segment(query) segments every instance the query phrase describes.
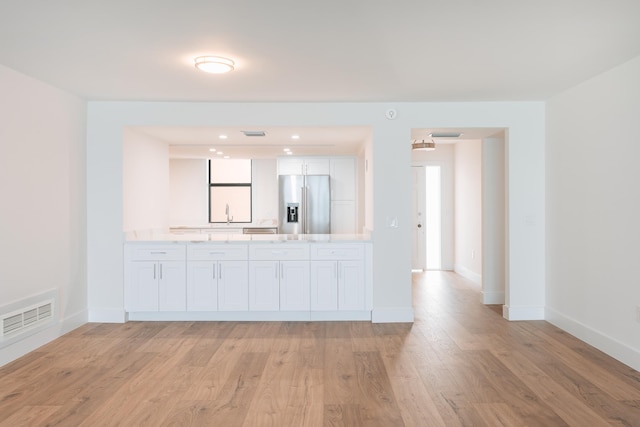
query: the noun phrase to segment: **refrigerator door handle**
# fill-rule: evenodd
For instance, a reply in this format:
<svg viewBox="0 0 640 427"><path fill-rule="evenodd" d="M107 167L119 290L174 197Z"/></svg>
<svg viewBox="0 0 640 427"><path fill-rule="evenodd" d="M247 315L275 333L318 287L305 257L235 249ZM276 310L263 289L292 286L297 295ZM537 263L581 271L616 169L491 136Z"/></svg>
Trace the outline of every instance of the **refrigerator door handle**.
<svg viewBox="0 0 640 427"><path fill-rule="evenodd" d="M308 212L309 208L308 203L308 188L305 184L304 193L304 213L305 217L304 222L304 234L308 234L309 233L308 220L309 222Z"/></svg>

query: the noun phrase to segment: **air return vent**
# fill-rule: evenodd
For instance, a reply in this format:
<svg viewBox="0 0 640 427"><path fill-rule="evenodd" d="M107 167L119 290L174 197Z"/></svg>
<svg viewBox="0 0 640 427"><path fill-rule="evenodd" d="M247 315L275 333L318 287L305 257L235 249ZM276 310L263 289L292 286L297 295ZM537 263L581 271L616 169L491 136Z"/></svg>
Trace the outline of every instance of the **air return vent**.
<svg viewBox="0 0 640 427"><path fill-rule="evenodd" d="M267 134L263 131L255 131L252 130L248 131L242 131L243 134L248 137L263 137Z"/></svg>
<svg viewBox="0 0 640 427"><path fill-rule="evenodd" d="M458 138L464 134L457 132L434 132L429 134L430 137L435 138Z"/></svg>
<svg viewBox="0 0 640 427"><path fill-rule="evenodd" d="M2 315L2 337L12 336L17 335L24 331L28 330L32 327L46 322L53 318L54 304L54 300L50 299L30 306L23 309Z"/></svg>

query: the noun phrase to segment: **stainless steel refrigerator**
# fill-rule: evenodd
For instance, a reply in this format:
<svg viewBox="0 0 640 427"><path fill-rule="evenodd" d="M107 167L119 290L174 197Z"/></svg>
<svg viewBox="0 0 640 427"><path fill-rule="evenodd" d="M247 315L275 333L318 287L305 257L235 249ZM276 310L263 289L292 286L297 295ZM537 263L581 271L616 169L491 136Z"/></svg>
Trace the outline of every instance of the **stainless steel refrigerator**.
<svg viewBox="0 0 640 427"><path fill-rule="evenodd" d="M279 233L286 234L328 234L332 231L330 225L331 211L330 182L329 175L279 175Z"/></svg>

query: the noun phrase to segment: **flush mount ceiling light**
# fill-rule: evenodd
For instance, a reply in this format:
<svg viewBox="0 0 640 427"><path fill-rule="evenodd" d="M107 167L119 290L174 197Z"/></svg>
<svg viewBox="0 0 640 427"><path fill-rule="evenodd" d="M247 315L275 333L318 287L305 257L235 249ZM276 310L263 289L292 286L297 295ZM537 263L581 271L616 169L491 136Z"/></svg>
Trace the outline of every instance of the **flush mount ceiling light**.
<svg viewBox="0 0 640 427"><path fill-rule="evenodd" d="M234 68L235 64L233 60L227 58L215 56L201 56L195 58L195 67L202 71L209 73L220 74L232 71Z"/></svg>
<svg viewBox="0 0 640 427"><path fill-rule="evenodd" d="M434 151L435 149L435 143L432 139L429 143L424 140L414 140L412 143L412 149L415 150L430 151Z"/></svg>

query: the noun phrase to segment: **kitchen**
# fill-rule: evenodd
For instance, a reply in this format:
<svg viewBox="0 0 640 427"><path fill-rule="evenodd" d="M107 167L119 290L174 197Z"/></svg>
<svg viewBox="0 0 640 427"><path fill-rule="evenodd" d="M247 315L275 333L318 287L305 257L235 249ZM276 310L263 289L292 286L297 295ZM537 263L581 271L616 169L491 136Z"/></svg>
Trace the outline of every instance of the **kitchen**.
<svg viewBox="0 0 640 427"><path fill-rule="evenodd" d="M138 128L125 128L123 142L123 218L125 245L125 307L129 320L371 320L372 292L372 255L370 234L366 226L367 175L371 173L366 153L372 130L365 127L321 128L270 128L250 132L240 128ZM326 217L324 225L312 226L311 215L304 210L304 201L313 206L312 192L297 195L297 199L277 201L284 194L285 180L294 176L308 181L325 179Z"/></svg>

